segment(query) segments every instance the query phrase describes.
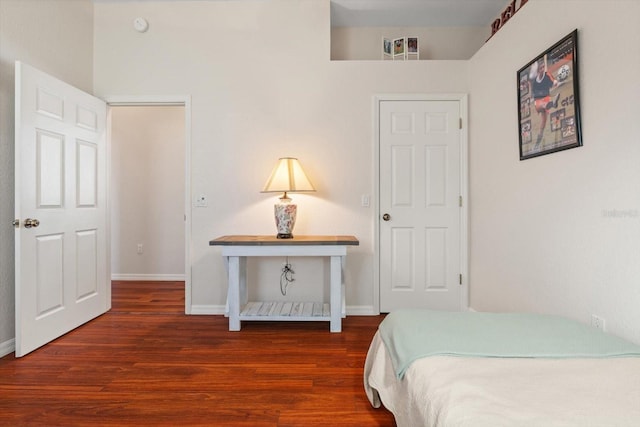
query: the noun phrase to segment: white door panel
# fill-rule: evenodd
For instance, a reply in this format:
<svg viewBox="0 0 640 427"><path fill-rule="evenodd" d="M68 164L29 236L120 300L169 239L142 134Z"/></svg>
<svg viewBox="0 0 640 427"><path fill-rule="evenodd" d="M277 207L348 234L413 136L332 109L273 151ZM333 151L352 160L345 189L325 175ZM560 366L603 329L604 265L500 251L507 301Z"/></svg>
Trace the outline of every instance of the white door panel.
<svg viewBox="0 0 640 427"><path fill-rule="evenodd" d="M380 310L386 312L405 307L457 310L461 308L459 279L460 271L460 156L461 142L459 126L460 114L460 101L381 101L379 110L380 160L380 212L389 215L389 219L380 221Z"/></svg>
<svg viewBox="0 0 640 427"><path fill-rule="evenodd" d="M16 217L20 222L16 230L16 356L20 357L108 310L110 305L110 286L107 262L107 156L105 130L106 103L19 61L16 65L16 190ZM35 219L40 223L29 228L24 224L26 219Z"/></svg>

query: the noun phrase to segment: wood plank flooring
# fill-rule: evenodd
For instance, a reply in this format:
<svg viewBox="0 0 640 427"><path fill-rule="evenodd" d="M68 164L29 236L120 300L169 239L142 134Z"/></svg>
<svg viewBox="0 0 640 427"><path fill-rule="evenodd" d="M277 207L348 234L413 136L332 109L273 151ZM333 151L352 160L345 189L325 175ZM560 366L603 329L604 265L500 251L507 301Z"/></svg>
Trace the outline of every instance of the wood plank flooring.
<svg viewBox="0 0 640 427"><path fill-rule="evenodd" d="M0 426L250 426L254 427L293 426L343 426L347 427L396 426L388 410L372 408L365 397L362 382L364 360L369 343L382 317L349 317L343 320L343 333L331 334L326 322L243 322L241 332L228 332L228 320L222 316L184 316L184 282L117 282L112 285L112 311L20 359L11 354L0 359Z"/></svg>

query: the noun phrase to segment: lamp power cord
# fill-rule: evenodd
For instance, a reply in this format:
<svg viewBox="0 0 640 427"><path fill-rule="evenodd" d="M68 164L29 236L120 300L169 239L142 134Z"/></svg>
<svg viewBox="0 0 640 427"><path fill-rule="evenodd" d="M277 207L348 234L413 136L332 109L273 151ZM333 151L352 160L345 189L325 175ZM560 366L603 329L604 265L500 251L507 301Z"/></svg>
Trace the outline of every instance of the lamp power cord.
<svg viewBox="0 0 640 427"><path fill-rule="evenodd" d="M287 256L285 263L282 268L281 272L280 283L280 289L282 296L286 296L287 291L287 287L295 280L293 276L296 273L292 269Z"/></svg>

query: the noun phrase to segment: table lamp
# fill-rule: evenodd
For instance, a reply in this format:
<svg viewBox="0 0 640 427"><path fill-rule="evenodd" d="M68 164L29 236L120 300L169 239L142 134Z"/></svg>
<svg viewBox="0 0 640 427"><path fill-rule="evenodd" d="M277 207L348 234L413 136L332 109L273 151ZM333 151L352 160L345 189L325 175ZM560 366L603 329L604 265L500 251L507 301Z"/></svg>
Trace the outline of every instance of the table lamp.
<svg viewBox="0 0 640 427"><path fill-rule="evenodd" d="M311 192L316 191L307 177L297 158L284 157L279 159L276 165L261 192L265 193L272 192L283 192L283 195L279 198L280 202L274 205L275 220L277 228L277 238L286 239L293 238L292 232L296 221L297 205L293 204L287 194L289 192Z"/></svg>

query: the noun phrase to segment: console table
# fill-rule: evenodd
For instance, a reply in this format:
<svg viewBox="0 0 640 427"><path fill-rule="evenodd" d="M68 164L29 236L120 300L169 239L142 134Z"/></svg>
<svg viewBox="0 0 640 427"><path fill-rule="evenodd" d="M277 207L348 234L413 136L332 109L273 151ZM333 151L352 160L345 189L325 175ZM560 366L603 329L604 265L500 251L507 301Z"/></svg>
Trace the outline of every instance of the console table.
<svg viewBox="0 0 640 427"><path fill-rule="evenodd" d="M210 246L222 246L222 255L225 259L228 267L228 290L227 301L230 331L240 331L242 320L285 321L329 321L331 332L342 332L341 320L345 315L345 297L342 271L347 251L347 246L359 245L359 241L353 236L310 236L302 235L289 239L278 239L274 236L231 235L219 237L209 242ZM297 257L306 256L330 258L330 304L319 302L248 302L246 264L247 257L261 257L288 256Z"/></svg>

